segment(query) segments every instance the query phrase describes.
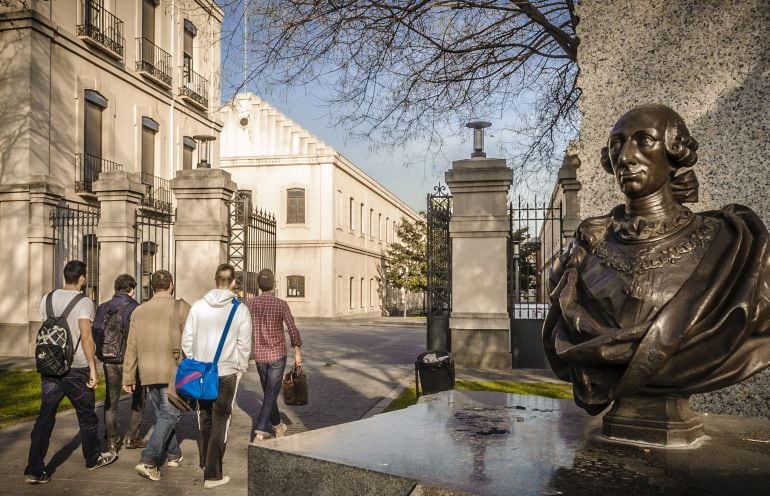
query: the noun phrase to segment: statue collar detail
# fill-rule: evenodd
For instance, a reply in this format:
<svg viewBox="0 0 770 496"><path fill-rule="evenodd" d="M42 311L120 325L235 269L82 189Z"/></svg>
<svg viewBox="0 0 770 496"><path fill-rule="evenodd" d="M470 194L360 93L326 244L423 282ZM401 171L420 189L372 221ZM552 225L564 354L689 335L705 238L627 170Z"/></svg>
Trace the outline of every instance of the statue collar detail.
<svg viewBox="0 0 770 496"><path fill-rule="evenodd" d="M622 205L615 208L612 213L612 219L610 223L609 229L622 240L626 242L632 242L652 240L664 237L678 231L690 222L693 218L693 212L680 204L676 204L676 208L673 214L658 222L650 222L642 216L629 216L625 213L625 209Z"/></svg>

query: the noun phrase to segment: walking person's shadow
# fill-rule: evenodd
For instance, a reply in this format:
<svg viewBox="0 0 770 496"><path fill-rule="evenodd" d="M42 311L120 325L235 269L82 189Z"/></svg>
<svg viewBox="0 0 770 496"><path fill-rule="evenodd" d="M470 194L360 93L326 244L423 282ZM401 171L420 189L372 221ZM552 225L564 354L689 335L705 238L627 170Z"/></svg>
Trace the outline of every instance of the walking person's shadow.
<svg viewBox="0 0 770 496"><path fill-rule="evenodd" d="M81 444L81 439L79 434L76 434L73 438L58 450L51 458L45 469L49 475L53 475L58 467L68 459L78 448Z"/></svg>

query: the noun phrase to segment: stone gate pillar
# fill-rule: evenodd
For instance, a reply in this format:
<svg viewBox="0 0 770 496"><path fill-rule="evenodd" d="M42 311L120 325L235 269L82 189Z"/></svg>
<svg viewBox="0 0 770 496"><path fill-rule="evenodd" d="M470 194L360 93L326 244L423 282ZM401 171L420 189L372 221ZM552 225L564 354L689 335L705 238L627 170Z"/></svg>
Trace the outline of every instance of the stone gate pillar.
<svg viewBox="0 0 770 496"><path fill-rule="evenodd" d="M478 146L472 158L453 162L452 168L445 173L445 181L453 194L453 211L449 227L452 251L452 299L450 321L452 351L457 365L475 368L512 368L509 332L510 323L507 306L507 239L508 231L507 194L513 179L512 170L508 168L504 159L489 159Z"/></svg>
<svg viewBox="0 0 770 496"><path fill-rule="evenodd" d="M136 276L136 233L135 229L136 211L141 203L145 189L137 174L120 170L101 172L98 180L93 183L93 190L100 203L100 214L96 235L99 242L99 278L98 282L100 303L109 300L114 293L114 281L118 275L126 273Z"/></svg>
<svg viewBox="0 0 770 496"><path fill-rule="evenodd" d="M200 169L178 170L175 177L170 183L177 201L177 212L173 235L174 240L175 264L176 294L190 303L200 298L207 291L213 287L214 273L218 265L227 261L228 227L228 207L226 203L237 189L236 183L232 181L229 173L221 169Z"/></svg>

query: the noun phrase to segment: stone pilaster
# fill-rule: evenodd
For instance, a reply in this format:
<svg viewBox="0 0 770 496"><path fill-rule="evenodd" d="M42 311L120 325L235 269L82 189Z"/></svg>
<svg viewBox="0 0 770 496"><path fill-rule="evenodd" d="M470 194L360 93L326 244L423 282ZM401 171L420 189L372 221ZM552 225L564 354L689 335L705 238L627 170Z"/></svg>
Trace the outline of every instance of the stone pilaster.
<svg viewBox="0 0 770 496"><path fill-rule="evenodd" d="M511 363L508 310L507 305L507 274L502 268L506 267L508 225L507 194L512 182L512 173L503 159L489 159L480 157L453 162L452 169L445 173L445 180L453 195L453 212L449 227L452 246L452 311L450 317L450 329L453 355L458 366L478 368L511 368Z"/></svg>
<svg viewBox="0 0 770 496"><path fill-rule="evenodd" d="M237 189L229 173L221 169L192 169L176 171L176 176L171 182L171 187L177 200L177 215L174 228L176 292L178 297L183 298L191 303L213 287L214 274L217 266L227 261L228 225L228 208L226 203Z"/></svg>
<svg viewBox="0 0 770 496"><path fill-rule="evenodd" d="M576 152L568 151L558 172L557 183L559 188L561 188L562 204L562 235L565 247L574 236L575 231L581 222L579 200L578 195L581 188L581 184L577 179L577 170L581 162Z"/></svg>
<svg viewBox="0 0 770 496"><path fill-rule="evenodd" d="M141 184L138 174L119 170L100 173L98 180L93 183L93 190L100 202L100 216L96 234L99 241L99 299L103 302L112 298L115 278L119 275L125 273L136 275L136 234L135 229L136 211L141 203L145 187Z"/></svg>

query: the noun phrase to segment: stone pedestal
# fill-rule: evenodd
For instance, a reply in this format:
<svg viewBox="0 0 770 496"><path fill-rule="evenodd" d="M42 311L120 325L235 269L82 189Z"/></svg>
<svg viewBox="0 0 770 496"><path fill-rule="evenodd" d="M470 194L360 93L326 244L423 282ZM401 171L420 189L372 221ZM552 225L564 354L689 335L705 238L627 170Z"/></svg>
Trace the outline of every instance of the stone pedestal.
<svg viewBox="0 0 770 496"><path fill-rule="evenodd" d="M229 173L221 169L193 169L177 171L175 177L170 183L177 201L177 213L174 231L176 294L191 303L213 288L215 271L218 265L227 261L228 227L228 208L226 203L237 189Z"/></svg>
<svg viewBox="0 0 770 496"><path fill-rule="evenodd" d="M100 216L96 234L99 241L99 299L103 302L109 300L113 294L115 280L118 275L126 273L136 276L136 233L135 229L136 211L141 203L145 188L137 174L116 170L101 173L98 180L93 183L93 190L100 203Z"/></svg>
<svg viewBox="0 0 770 496"><path fill-rule="evenodd" d="M612 408L603 418L602 435L608 438L628 442L654 445L664 447L689 447L705 437L702 419L689 408L689 397L671 396L631 396L615 401Z"/></svg>
<svg viewBox="0 0 770 496"><path fill-rule="evenodd" d="M480 157L452 162L454 167L445 174L445 180L453 195L453 212L449 227L452 246L452 300L450 320L452 351L458 366L476 368L511 368L509 329L510 325L507 304L507 239L508 233L507 194L512 182L512 173L503 159L489 159Z"/></svg>

